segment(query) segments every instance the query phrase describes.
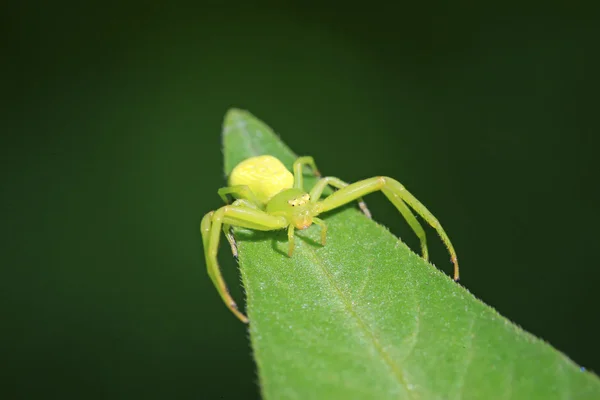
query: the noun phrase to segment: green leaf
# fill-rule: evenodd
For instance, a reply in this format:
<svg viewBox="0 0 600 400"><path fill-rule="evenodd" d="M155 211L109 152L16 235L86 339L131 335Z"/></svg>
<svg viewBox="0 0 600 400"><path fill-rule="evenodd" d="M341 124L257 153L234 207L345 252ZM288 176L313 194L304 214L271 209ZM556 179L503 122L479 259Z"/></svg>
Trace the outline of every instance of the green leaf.
<svg viewBox="0 0 600 400"><path fill-rule="evenodd" d="M262 395L269 399L600 399L600 381L597 376L580 368L560 352L510 322L412 251L384 227L362 215L354 205L322 215L329 227L327 243L324 247L319 244L319 228L315 226L297 233L295 253L292 258L287 258L287 240L285 231L264 232L236 229L240 266L247 297L247 310L250 320L250 335L259 375ZM289 169L296 156L266 125L245 111L231 109L225 117L223 136L226 174L240 161L251 156L270 154L279 158ZM344 171L320 171L334 176ZM315 178L307 179L308 186L314 184Z"/></svg>

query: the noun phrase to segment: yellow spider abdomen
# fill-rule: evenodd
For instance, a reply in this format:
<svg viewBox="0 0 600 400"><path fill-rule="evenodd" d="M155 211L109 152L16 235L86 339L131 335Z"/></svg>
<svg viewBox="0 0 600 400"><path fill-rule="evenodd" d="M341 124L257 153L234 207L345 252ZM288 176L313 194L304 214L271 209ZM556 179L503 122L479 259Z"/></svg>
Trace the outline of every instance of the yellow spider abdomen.
<svg viewBox="0 0 600 400"><path fill-rule="evenodd" d="M249 158L239 163L232 171L229 178L229 186L247 185L260 202L266 203L276 194L285 189L292 188L294 183L294 177L278 159L269 155L266 155Z"/></svg>

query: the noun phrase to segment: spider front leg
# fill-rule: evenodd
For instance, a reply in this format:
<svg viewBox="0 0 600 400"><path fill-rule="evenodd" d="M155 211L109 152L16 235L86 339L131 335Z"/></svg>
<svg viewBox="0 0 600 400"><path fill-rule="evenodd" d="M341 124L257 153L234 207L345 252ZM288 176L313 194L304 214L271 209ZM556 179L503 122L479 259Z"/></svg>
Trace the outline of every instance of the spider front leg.
<svg viewBox="0 0 600 400"><path fill-rule="evenodd" d="M333 187L337 189L341 189L348 186L349 184L335 177L325 177L318 181L310 192L310 202L316 203L320 199L323 192L328 185ZM359 207L364 214L371 220L372 216L370 212L362 198L358 198L358 203Z"/></svg>
<svg viewBox="0 0 600 400"><path fill-rule="evenodd" d="M456 253L449 238L439 222L431 212L419 201L410 193L406 189L402 184L392 178L380 176L360 181L349 185L337 191L322 201L317 203L319 213L327 211L341 206L357 199L365 195L376 191L381 190L400 212L421 239L422 246L427 246L424 243L425 234L422 228L414 216L410 211L406 205L407 204L418 214L426 220L438 233L448 250L451 256L451 260L454 265L454 280L459 281L459 268ZM425 247L425 252L424 257L427 256Z"/></svg>
<svg viewBox="0 0 600 400"><path fill-rule="evenodd" d="M321 175L314 161L313 157L307 156L297 158L293 165L294 177L294 187L298 189L304 190L303 183L303 169L304 165L310 166L317 177L320 177ZM325 177L317 182L317 183L313 188L310 193L311 202L315 202L320 199L322 193L328 185L338 189L348 186L348 183L334 177ZM365 203L361 198L358 203L361 210L368 218L371 218L371 214Z"/></svg>
<svg viewBox="0 0 600 400"><path fill-rule="evenodd" d="M291 257L293 253L295 246L295 234L294 236L295 229L294 224L289 224L287 233L288 237L288 256ZM313 223L319 225L321 229L321 244L325 247L327 232L327 226L325 222L319 218L313 217Z"/></svg>
<svg viewBox="0 0 600 400"><path fill-rule="evenodd" d="M222 276L220 268L218 264L217 257L221 231L223 225L234 226L264 231L276 230L284 228L289 224L284 217L276 217L257 209L240 205L238 206L226 206L222 207L216 211L207 213L202 220L200 229L202 236L208 273L218 292L228 308L244 323L248 322L247 317L239 311L235 302L229 293L227 286Z"/></svg>
<svg viewBox="0 0 600 400"><path fill-rule="evenodd" d="M428 250L426 236L425 232L422 226L403 201L398 201L395 205L420 240L422 256L425 260L429 259L428 254ZM323 191L327 185L340 189L346 188L349 184L335 177L326 177L317 182L317 183L310 192L311 202L317 202L321 196ZM358 202L359 207L368 218L372 218L371 214L361 196L359 197Z"/></svg>

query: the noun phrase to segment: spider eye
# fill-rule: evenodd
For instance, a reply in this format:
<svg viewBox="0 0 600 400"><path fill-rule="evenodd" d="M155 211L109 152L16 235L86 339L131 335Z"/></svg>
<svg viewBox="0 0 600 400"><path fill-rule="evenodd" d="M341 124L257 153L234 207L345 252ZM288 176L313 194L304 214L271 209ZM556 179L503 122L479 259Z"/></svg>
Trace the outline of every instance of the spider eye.
<svg viewBox="0 0 600 400"><path fill-rule="evenodd" d="M301 196L290 200L288 200L288 204L292 206L293 207L303 205L307 203L309 201L310 197L308 194L305 194Z"/></svg>

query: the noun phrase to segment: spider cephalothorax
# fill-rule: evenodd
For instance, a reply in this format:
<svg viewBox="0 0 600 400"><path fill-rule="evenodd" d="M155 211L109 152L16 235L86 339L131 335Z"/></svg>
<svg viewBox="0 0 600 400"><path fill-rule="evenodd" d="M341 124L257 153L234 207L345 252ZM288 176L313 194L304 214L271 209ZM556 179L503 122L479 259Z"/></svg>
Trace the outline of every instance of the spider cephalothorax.
<svg viewBox="0 0 600 400"><path fill-rule="evenodd" d="M313 217L319 214L318 204L310 202L310 195L299 189L292 188L283 190L274 196L266 205L265 211L269 214L282 216L286 218L290 224L294 225L296 229L305 229L312 225Z"/></svg>
<svg viewBox="0 0 600 400"><path fill-rule="evenodd" d="M287 229L289 244L288 256L292 256L294 245L294 229L307 229L313 223L321 226L321 244L325 245L327 226L317 215L357 200L361 209L370 218L370 214L361 197L375 191L381 190L400 212L420 239L423 257L428 260L428 254L424 230L410 210L409 206L425 219L437 231L450 253L454 268L454 279L458 281L459 275L457 257L451 242L438 221L425 207L397 181L391 178L382 176L367 179L351 184L334 177L321 178L307 194L303 187L303 169L305 165L311 167L316 175L320 176L312 157L300 157L294 162L292 175L277 158L267 155L250 158L243 161L234 168L229 178L230 186L219 189L218 194L229 204L227 195L231 195L237 199L231 204L206 214L201 223L201 230L205 252L208 272L219 293L230 310L243 322L248 322L247 317L239 311L234 301L229 294L218 265L217 256L220 234L224 232L235 255L237 250L230 228L235 226L264 231ZM329 186L337 189L334 193L321 200L322 192Z"/></svg>

